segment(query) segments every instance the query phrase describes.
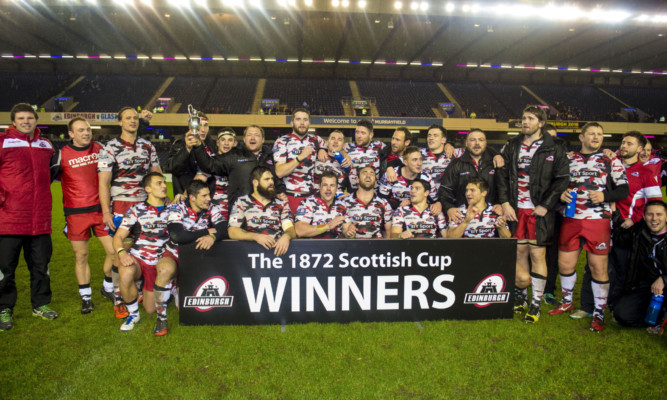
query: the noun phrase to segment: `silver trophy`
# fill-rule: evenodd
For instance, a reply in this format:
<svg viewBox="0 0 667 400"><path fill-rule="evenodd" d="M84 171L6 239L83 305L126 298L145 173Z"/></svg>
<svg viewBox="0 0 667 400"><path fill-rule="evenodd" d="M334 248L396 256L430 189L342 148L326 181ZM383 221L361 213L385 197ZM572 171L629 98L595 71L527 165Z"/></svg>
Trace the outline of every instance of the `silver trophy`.
<svg viewBox="0 0 667 400"><path fill-rule="evenodd" d="M198 111L190 104L189 106L188 104L188 111L189 115L188 126L190 130L194 133L196 133L199 129L201 125L201 119L198 115Z"/></svg>

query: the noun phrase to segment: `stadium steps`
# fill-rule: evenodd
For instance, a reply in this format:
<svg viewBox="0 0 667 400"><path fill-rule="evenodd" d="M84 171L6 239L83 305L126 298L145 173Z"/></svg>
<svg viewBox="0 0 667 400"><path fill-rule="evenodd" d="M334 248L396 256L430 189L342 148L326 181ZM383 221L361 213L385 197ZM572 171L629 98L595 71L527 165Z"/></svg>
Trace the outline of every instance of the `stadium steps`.
<svg viewBox="0 0 667 400"><path fill-rule="evenodd" d="M454 118L463 118L463 112L462 108L455 97L452 94L446 87L443 83L439 82L436 84L445 95L448 99L449 101L455 105L455 109L451 116Z"/></svg>
<svg viewBox="0 0 667 400"><path fill-rule="evenodd" d="M159 97L161 97L164 92L167 88L173 81L176 77L170 76L165 79L165 80L155 93L153 97L149 100L148 104L145 105L144 109L152 110L153 106Z"/></svg>
<svg viewBox="0 0 667 400"><path fill-rule="evenodd" d="M550 107L552 113L555 115L558 111L547 102L539 96L526 86L521 84L521 88L532 96L538 101L540 105L545 105Z"/></svg>
<svg viewBox="0 0 667 400"><path fill-rule="evenodd" d="M256 114L260 112L263 97L264 91L266 84L266 79L263 78L258 80L255 92L251 109L251 114Z"/></svg>
<svg viewBox="0 0 667 400"><path fill-rule="evenodd" d="M348 117L352 117L355 116L355 113L352 103L345 101L341 100L341 104L343 108L344 112L344 116Z"/></svg>
<svg viewBox="0 0 667 400"><path fill-rule="evenodd" d="M597 87L598 90L628 108L637 108L625 102L607 91L600 87Z"/></svg>
<svg viewBox="0 0 667 400"><path fill-rule="evenodd" d="M501 98L500 98L491 90L483 83L481 83L482 86L490 95L492 97L504 108L508 115L512 116L511 115L513 114L510 108L503 102Z"/></svg>
<svg viewBox="0 0 667 400"><path fill-rule="evenodd" d="M362 97L356 81L351 80L350 82L349 80L350 89L354 100L362 100Z"/></svg>
<svg viewBox="0 0 667 400"><path fill-rule="evenodd" d="M437 118L445 118L442 114L442 113L439 107L432 107L431 109L433 113L434 113Z"/></svg>

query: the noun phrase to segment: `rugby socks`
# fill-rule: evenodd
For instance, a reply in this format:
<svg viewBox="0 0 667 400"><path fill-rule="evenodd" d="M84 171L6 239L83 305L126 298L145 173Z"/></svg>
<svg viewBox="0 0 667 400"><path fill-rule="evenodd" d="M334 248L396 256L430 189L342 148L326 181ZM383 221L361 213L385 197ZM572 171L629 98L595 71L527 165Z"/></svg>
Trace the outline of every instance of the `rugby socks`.
<svg viewBox="0 0 667 400"><path fill-rule="evenodd" d="M135 298L133 301L129 302L125 302L126 307L130 315L138 315L139 313L139 307L137 299Z"/></svg>
<svg viewBox="0 0 667 400"><path fill-rule="evenodd" d="M113 267L112 265L112 277L113 291L115 298L114 304L117 305L121 303L122 301L119 285L120 279L119 277L118 266L114 265Z"/></svg>
<svg viewBox="0 0 667 400"><path fill-rule="evenodd" d="M83 285L79 285L79 293L83 300L87 300L87 301L91 300L91 296L92 292L91 291L90 284L85 284Z"/></svg>
<svg viewBox="0 0 667 400"><path fill-rule="evenodd" d="M157 314L159 319L166 320L167 318L167 303L169 299L171 292L170 288L161 287L157 285L154 285L154 293L156 309Z"/></svg>
<svg viewBox="0 0 667 400"><path fill-rule="evenodd" d="M515 297L520 297L527 298L527 288L521 288L515 287L514 291Z"/></svg>
<svg viewBox="0 0 667 400"><path fill-rule="evenodd" d="M594 309L593 316L604 320L604 311L606 307L610 284L608 280L604 282L594 280L593 279L591 283L593 292L594 300Z"/></svg>
<svg viewBox="0 0 667 400"><path fill-rule="evenodd" d="M573 303L573 293L577 278L576 271L569 275L565 275L561 274L562 299L562 303Z"/></svg>
<svg viewBox="0 0 667 400"><path fill-rule="evenodd" d="M139 280L135 281L135 284L137 288L137 291L140 292L142 291L144 283L143 277L140 277Z"/></svg>
<svg viewBox="0 0 667 400"><path fill-rule="evenodd" d="M544 289L546 284L546 277L536 273L531 273L532 297L532 304L539 306L541 303L542 298L544 293Z"/></svg>
<svg viewBox="0 0 667 400"><path fill-rule="evenodd" d="M113 292L114 288L113 282L111 277L105 277L103 283L103 287L106 292Z"/></svg>

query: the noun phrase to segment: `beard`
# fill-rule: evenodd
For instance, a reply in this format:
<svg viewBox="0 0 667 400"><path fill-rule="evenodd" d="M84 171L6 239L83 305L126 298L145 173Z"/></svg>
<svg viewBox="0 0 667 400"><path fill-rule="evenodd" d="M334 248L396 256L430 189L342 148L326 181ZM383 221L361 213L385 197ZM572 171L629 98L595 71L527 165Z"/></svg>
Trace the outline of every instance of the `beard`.
<svg viewBox="0 0 667 400"><path fill-rule="evenodd" d="M374 190L375 188L375 184L371 183L367 183L364 181L358 181L360 182L358 184L361 189L369 191L370 190Z"/></svg>
<svg viewBox="0 0 667 400"><path fill-rule="evenodd" d="M258 194L267 199L272 200L275 198L276 194L275 188L273 187L264 187L260 185L257 188Z"/></svg>

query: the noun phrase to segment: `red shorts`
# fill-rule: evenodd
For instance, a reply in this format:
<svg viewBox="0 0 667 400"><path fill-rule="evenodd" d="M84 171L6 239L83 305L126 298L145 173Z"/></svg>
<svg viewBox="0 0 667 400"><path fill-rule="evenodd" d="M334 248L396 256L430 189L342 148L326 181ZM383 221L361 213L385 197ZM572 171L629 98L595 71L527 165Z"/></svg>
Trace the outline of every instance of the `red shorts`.
<svg viewBox="0 0 667 400"><path fill-rule="evenodd" d="M135 257L136 260L140 266L144 282L143 290L150 291L154 291L154 285L157 274L156 266L147 264L141 260Z"/></svg>
<svg viewBox="0 0 667 400"><path fill-rule="evenodd" d="M179 255L175 254L168 249L166 249L162 256L162 258L169 258L175 261L178 266L178 256Z"/></svg>
<svg viewBox="0 0 667 400"><path fill-rule="evenodd" d="M69 240L74 241L86 241L90 239L91 235L91 231L97 237L109 236L109 229L102 221L102 211L95 211L89 213L66 215L66 224L64 232Z"/></svg>
<svg viewBox="0 0 667 400"><path fill-rule="evenodd" d="M127 211L131 206L141 202L122 201L114 200L112 203L112 212L115 214L119 214L123 217Z"/></svg>
<svg viewBox="0 0 667 400"><path fill-rule="evenodd" d="M536 228L535 215L533 215L534 209L527 209L519 208L518 211L517 218L518 222L513 238L518 239L518 244L536 243L537 238L536 235Z"/></svg>
<svg viewBox="0 0 667 400"><path fill-rule="evenodd" d="M296 196L289 193L287 193L288 201L292 216L295 216L299 205L305 198L310 196L306 194L302 195L298 195Z"/></svg>
<svg viewBox="0 0 667 400"><path fill-rule="evenodd" d="M558 249L566 252L578 250L582 248L581 242L584 242L583 248L590 253L598 255L608 255L610 248L610 241L611 227L609 219L593 219L583 220L568 218L564 218L561 228Z"/></svg>

